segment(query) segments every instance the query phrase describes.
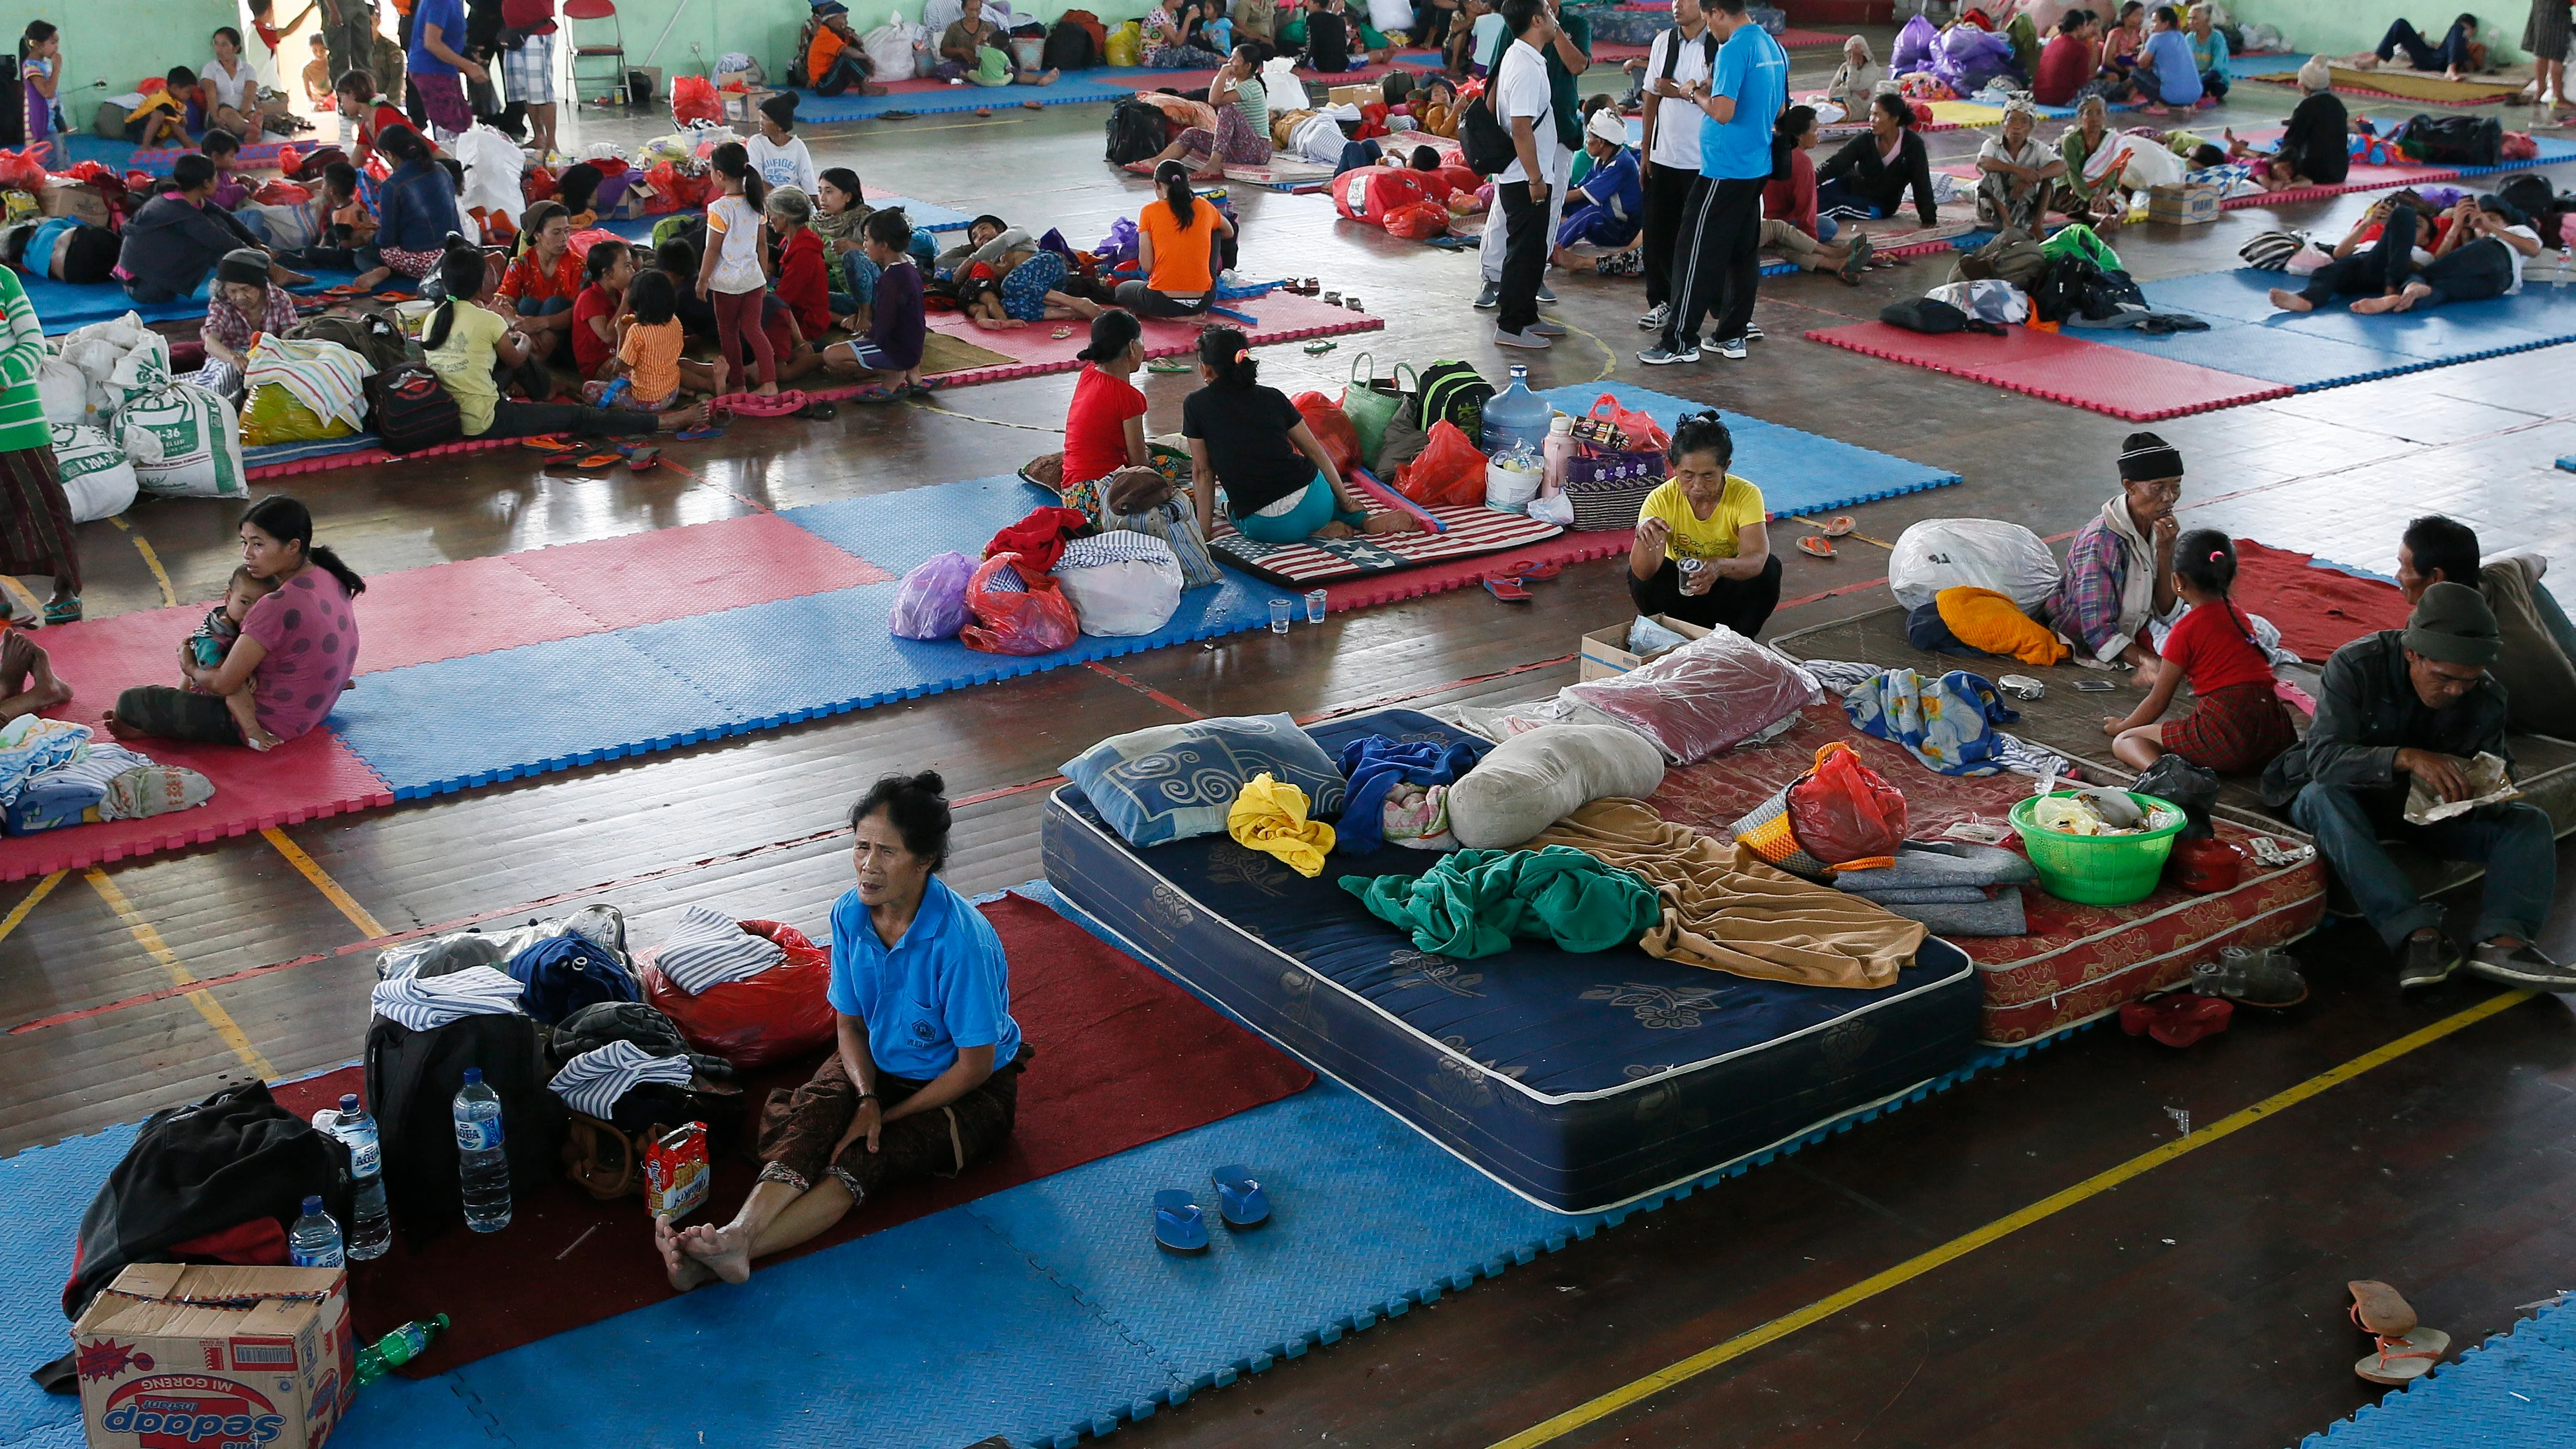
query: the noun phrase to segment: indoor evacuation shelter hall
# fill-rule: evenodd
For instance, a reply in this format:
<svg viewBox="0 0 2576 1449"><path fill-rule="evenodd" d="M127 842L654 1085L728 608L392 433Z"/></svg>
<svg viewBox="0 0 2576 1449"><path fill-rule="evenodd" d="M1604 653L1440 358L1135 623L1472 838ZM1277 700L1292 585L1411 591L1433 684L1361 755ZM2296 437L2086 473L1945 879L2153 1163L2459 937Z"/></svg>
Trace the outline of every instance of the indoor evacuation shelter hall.
<svg viewBox="0 0 2576 1449"><path fill-rule="evenodd" d="M693 1449L1840 1448L2539 1449L2576 1443L2576 854L2576 149L2566 0L2461 15L2370 0L2237 0L2169 9L2053 0L1091 0L729 0L115 0L30 9L0 99L0 1350L0 1449Z"/></svg>

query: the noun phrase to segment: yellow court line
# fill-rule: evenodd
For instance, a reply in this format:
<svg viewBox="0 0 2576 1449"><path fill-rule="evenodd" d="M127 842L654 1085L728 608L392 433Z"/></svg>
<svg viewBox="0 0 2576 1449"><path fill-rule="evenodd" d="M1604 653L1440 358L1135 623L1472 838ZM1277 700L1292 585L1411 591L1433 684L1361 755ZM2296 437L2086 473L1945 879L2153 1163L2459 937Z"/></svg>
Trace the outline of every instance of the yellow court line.
<svg viewBox="0 0 2576 1449"><path fill-rule="evenodd" d="M279 829L270 827L262 830L262 834L292 866L312 884L362 932L362 939L373 940L392 934L314 860Z"/></svg>
<svg viewBox="0 0 2576 1449"><path fill-rule="evenodd" d="M1831 1295L1650 1374L1496 1443L1491 1449L1535 1449L1903 1284L2191 1152L2232 1135L2312 1097L2527 1000L2531 992L2509 990L2264 1099L2187 1136L2168 1142Z"/></svg>
<svg viewBox="0 0 2576 1449"><path fill-rule="evenodd" d="M198 984L193 974L119 888L103 871L93 868L86 871L84 877L145 950L168 973L174 985L186 987ZM265 1082L280 1075L272 1063L256 1048L221 1003L215 1000L210 990L199 989L182 993L235 1055Z"/></svg>
<svg viewBox="0 0 2576 1449"><path fill-rule="evenodd" d="M146 538L128 524L122 516L112 516L109 520L114 526L131 534L135 545L156 580L161 592L165 606L174 605L178 602L173 585L152 547Z"/></svg>
<svg viewBox="0 0 2576 1449"><path fill-rule="evenodd" d="M47 897L66 875L68 871L56 871L40 880L16 906L12 908L4 919L0 919L0 939L4 939L22 924L37 904Z"/></svg>
<svg viewBox="0 0 2576 1449"><path fill-rule="evenodd" d="M26 586L13 576L0 575L0 588L4 588L12 600L23 607L26 614L41 616L42 603Z"/></svg>

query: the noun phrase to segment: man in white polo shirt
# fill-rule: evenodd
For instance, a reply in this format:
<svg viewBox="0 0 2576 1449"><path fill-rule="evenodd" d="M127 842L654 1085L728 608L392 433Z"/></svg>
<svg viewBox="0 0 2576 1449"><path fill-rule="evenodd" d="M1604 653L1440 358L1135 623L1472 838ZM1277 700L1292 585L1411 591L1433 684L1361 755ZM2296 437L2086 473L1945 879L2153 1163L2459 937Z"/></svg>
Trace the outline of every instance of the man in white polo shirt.
<svg viewBox="0 0 2576 1449"><path fill-rule="evenodd" d="M1646 60L1643 106L1644 142L1641 151L1644 196L1643 267L1650 310L1638 320L1641 330L1660 331L1667 317L1674 245L1700 165L1698 111L1687 98L1691 88L1707 82L1720 41L1708 27L1699 0L1671 0L1676 28L1657 34Z"/></svg>
<svg viewBox="0 0 2576 1449"><path fill-rule="evenodd" d="M1512 139L1515 160L1497 177L1496 196L1503 212L1505 248L1500 270L1496 343L1507 348L1546 349L1563 328L1539 320L1538 296L1551 240L1551 201L1556 183L1570 170L1570 160L1553 124L1553 96L1542 50L1555 38L1555 20L1543 0L1506 0L1501 10L1507 30L1515 37L1493 72L1495 113Z"/></svg>

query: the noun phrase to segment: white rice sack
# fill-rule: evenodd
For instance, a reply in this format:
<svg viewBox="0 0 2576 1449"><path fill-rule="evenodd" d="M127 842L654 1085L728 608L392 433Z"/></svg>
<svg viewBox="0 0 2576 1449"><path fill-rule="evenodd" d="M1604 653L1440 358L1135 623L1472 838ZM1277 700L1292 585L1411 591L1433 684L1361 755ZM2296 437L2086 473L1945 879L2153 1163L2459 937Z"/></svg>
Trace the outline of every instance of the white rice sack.
<svg viewBox="0 0 2576 1449"><path fill-rule="evenodd" d="M104 432L88 426L53 423L50 429L51 445L75 522L97 521L121 514L135 500L139 479L132 461Z"/></svg>
<svg viewBox="0 0 2576 1449"><path fill-rule="evenodd" d="M157 495L240 498L247 493L237 414L232 404L219 395L185 382L174 382L156 390L138 394L122 408L117 420L119 441L134 460L140 487Z"/></svg>
<svg viewBox="0 0 2576 1449"><path fill-rule="evenodd" d="M57 355L48 355L40 364L37 383L42 410L49 423L70 425L88 422L89 382L78 368Z"/></svg>

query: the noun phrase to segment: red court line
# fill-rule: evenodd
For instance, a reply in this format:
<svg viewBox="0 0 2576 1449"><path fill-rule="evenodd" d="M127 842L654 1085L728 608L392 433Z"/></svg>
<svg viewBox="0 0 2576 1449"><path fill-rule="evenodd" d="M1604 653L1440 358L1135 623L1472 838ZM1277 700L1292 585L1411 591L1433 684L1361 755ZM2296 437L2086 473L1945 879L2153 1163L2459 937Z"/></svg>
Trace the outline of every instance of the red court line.
<svg viewBox="0 0 2576 1449"><path fill-rule="evenodd" d="M1151 699L1191 720L1206 718L1203 712L1186 703L1143 682L1103 661L1088 662L1086 667Z"/></svg>

